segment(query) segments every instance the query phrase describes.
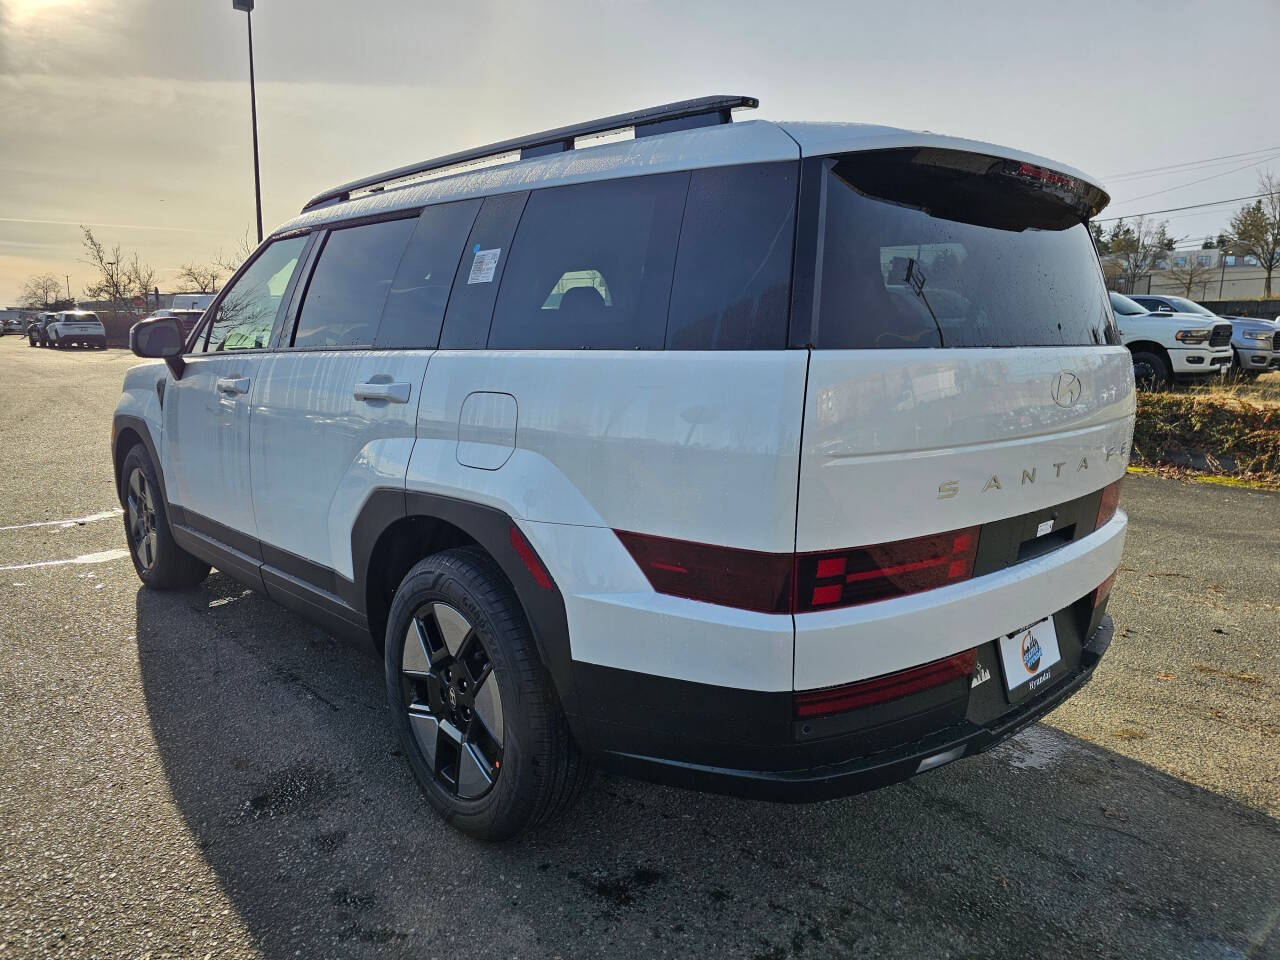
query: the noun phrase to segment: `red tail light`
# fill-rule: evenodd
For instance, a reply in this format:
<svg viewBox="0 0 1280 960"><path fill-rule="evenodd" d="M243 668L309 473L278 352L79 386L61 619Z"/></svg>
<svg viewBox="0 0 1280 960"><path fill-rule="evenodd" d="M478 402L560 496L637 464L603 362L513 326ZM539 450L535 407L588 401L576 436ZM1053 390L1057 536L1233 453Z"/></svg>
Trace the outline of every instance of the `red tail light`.
<svg viewBox="0 0 1280 960"><path fill-rule="evenodd" d="M798 555L752 551L622 531L614 532L657 592L696 600L766 613L806 612L854 605L918 592L971 578L977 549L978 527L866 547Z"/></svg>
<svg viewBox="0 0 1280 960"><path fill-rule="evenodd" d="M794 714L797 719L807 719L839 713L880 704L942 685L957 679L971 677L975 669L977 648L916 667L864 681L833 687L796 693L794 699Z"/></svg>
<svg viewBox="0 0 1280 960"><path fill-rule="evenodd" d="M793 556L733 548L622 531L614 531L657 592L732 607L766 613L787 613L791 611L791 591Z"/></svg>
<svg viewBox="0 0 1280 960"><path fill-rule="evenodd" d="M1116 577L1116 572L1114 572L1095 589L1093 596L1093 606L1095 610L1104 602L1108 599Z"/></svg>
<svg viewBox="0 0 1280 960"><path fill-rule="evenodd" d="M1121 481L1117 480L1103 489L1095 529L1096 530L1112 519L1117 511L1120 494Z"/></svg>
<svg viewBox="0 0 1280 960"><path fill-rule="evenodd" d="M969 579L972 575L977 548L978 527L888 543L837 551L798 555L796 567L796 612L850 606L918 592Z"/></svg>

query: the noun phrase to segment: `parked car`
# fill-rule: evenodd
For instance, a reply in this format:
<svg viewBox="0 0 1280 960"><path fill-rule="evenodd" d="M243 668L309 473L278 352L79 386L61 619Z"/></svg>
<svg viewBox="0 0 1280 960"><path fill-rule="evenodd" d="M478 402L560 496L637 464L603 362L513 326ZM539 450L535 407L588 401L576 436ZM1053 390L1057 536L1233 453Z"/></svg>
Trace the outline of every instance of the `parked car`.
<svg viewBox="0 0 1280 960"><path fill-rule="evenodd" d="M26 332L30 347L49 347L48 326L57 320L57 313L47 312L37 316L28 324Z"/></svg>
<svg viewBox="0 0 1280 960"><path fill-rule="evenodd" d="M88 311L73 310L57 312L44 331L49 345L60 349L74 345L91 346L101 349L106 349L107 343L105 328L96 314Z"/></svg>
<svg viewBox="0 0 1280 960"><path fill-rule="evenodd" d="M169 317L178 320L185 339L194 329L203 314L203 309L161 309L143 319L150 320L165 317Z"/></svg>
<svg viewBox="0 0 1280 960"><path fill-rule="evenodd" d="M1232 332L1233 370L1240 373L1256 375L1267 370L1280 368L1280 325L1262 319L1238 317L1221 317L1200 304L1183 297L1147 294L1132 296L1133 300L1149 310L1161 313L1178 312L1202 316L1216 321L1225 320L1232 324Z"/></svg>
<svg viewBox="0 0 1280 960"><path fill-rule="evenodd" d="M113 422L114 467L136 574L150 589L190 588L216 567L339 633L369 639L382 648L391 713L406 759L430 801L454 827L484 838L505 837L563 809L581 790L588 764L688 787L781 800L817 800L882 786L985 750L1061 704L1089 679L1114 634L1105 608L1128 524L1117 503L1134 427L1133 362L1119 342L1086 223L1108 200L1097 183L1063 165L992 144L856 124L729 122L749 98L704 98L585 123L368 177L325 192L273 232L220 292L191 339L172 317L139 322L130 335L135 354L165 360L128 370ZM518 151L523 158L477 172L446 167ZM588 145L581 139L627 126L636 139ZM394 181L444 171L408 187Z"/></svg>
<svg viewBox="0 0 1280 960"><path fill-rule="evenodd" d="M23 318L16 316L11 317L6 317L0 327L0 335L15 334L22 336L26 325Z"/></svg>
<svg viewBox="0 0 1280 960"><path fill-rule="evenodd" d="M1133 298L1111 291L1109 296L1121 340L1132 354L1135 380L1139 388L1158 390L1177 380L1193 380L1213 376L1220 377L1230 368L1233 357L1231 346L1232 328L1228 322L1194 313L1162 311L1154 312L1143 305L1139 298Z"/></svg>

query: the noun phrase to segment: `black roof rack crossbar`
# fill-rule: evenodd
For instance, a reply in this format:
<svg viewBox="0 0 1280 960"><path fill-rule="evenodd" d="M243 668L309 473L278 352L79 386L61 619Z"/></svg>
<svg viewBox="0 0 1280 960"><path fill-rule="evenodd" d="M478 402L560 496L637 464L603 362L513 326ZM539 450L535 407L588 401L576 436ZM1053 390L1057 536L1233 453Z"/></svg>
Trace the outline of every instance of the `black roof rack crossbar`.
<svg viewBox="0 0 1280 960"><path fill-rule="evenodd" d="M522 159L572 150L576 138L592 136L633 126L637 137L730 122L733 108L757 108L758 99L742 96L709 96L671 103L576 124L475 148L412 164L350 182L318 194L304 205L302 212L348 200L353 192L378 188L394 182L452 166L519 151Z"/></svg>

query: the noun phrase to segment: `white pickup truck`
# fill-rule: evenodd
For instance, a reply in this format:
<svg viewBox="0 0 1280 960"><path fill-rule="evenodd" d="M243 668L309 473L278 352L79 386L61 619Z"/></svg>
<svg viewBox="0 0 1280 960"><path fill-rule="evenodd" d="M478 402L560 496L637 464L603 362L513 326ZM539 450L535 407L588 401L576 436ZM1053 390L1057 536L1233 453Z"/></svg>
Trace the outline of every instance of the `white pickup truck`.
<svg viewBox="0 0 1280 960"><path fill-rule="evenodd" d="M1175 380L1185 380L1224 375L1232 365L1231 324L1225 321L1215 322L1200 314L1150 311L1132 299L1112 291L1109 295L1121 341L1133 355L1135 381L1140 389L1161 389Z"/></svg>

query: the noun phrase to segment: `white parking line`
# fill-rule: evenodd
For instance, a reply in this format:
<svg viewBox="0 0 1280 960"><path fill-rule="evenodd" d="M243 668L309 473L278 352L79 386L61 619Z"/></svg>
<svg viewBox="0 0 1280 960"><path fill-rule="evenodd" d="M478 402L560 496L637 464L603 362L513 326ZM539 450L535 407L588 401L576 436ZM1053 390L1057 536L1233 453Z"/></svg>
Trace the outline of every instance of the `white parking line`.
<svg viewBox="0 0 1280 960"><path fill-rule="evenodd" d="M102 563L124 558L129 556L129 550L118 548L100 552L82 555L69 559L55 560L13 565L0 566L0 571L8 571L75 564L93 564Z"/></svg>
<svg viewBox="0 0 1280 960"><path fill-rule="evenodd" d="M0 527L0 532L17 530L45 526L55 526L63 528L69 528L87 523L116 518L123 514L123 510L119 508L114 508L110 510L81 517L65 520L43 521Z"/></svg>

